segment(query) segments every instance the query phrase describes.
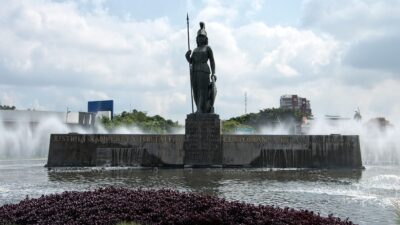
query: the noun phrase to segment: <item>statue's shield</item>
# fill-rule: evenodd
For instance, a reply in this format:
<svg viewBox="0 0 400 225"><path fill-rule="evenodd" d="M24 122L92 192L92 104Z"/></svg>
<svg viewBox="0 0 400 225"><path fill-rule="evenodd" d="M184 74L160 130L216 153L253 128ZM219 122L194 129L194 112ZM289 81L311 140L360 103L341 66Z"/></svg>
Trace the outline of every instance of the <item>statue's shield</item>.
<svg viewBox="0 0 400 225"><path fill-rule="evenodd" d="M210 112L213 112L213 108L215 100L217 94L217 90L216 85L214 80L212 80L212 81L209 85L208 89L209 95L209 106Z"/></svg>

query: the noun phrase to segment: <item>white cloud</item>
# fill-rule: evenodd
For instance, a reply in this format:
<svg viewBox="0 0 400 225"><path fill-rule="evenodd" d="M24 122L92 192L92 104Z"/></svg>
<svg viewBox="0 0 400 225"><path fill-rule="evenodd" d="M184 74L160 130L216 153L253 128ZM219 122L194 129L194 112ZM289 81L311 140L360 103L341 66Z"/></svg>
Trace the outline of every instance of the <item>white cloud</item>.
<svg viewBox="0 0 400 225"><path fill-rule="evenodd" d="M400 67L400 60L398 59L398 55L400 51L400 28L398 36L392 36L374 37L362 40L352 45L348 50L344 58L344 63L356 68L363 69L371 69L381 71L393 72L394 77L399 77Z"/></svg>
<svg viewBox="0 0 400 225"><path fill-rule="evenodd" d="M103 1L74 1L56 2L43 0L39 1L13 1L0 9L0 91L4 103L8 99L19 108L28 108L35 104L43 108L63 111L67 106L74 110L85 110L87 100L115 99L116 111L128 110L130 107L182 121L190 111L188 66L184 58L186 50L186 24L178 25L172 24L168 17L161 17L151 20L135 20L133 15L128 19L115 16L103 7ZM386 63L385 57L378 54L367 58L361 49L371 49L371 40L400 32L394 25L398 18L397 3L390 10L387 3L352 0L350 4L342 1L343 7L331 2L306 1L302 27L282 26L269 26L263 21L240 20L244 17L263 12L262 1L204 1L191 22L191 43L193 48L199 20L205 20L210 43L216 59L218 95L216 101L216 110L224 118L241 114L244 110L244 92L248 93L250 112L269 107L278 107L280 95L293 93L309 98L315 113L321 115L331 113L350 115L357 106L371 114L392 116L399 112L400 105L392 102L400 96L389 92L400 88L396 74L398 67L393 66L389 69L383 64L375 65L364 59L381 59ZM90 5L92 10L80 11L81 4ZM382 27L376 25L385 22Z"/></svg>
<svg viewBox="0 0 400 225"><path fill-rule="evenodd" d="M278 71L279 72L283 75L288 77L297 76L298 74L298 72L296 70L289 66L284 64L276 64L276 67Z"/></svg>
<svg viewBox="0 0 400 225"><path fill-rule="evenodd" d="M314 30L319 30L330 34L343 43L343 66L350 66L358 69L367 70L377 70L376 77L381 73L391 72L392 78L399 78L400 69L397 56L399 50L400 26L400 2L391 0L374 1L372 0L344 0L324 2L315 0L307 0L304 5L304 12L302 20L303 26Z"/></svg>
<svg viewBox="0 0 400 225"><path fill-rule="evenodd" d="M400 21L400 2L396 0L382 0L378 1L372 0L344 0L328 1L306 0L303 6L304 7L304 11L302 19L302 24L307 27L316 28L334 35L335 37L346 40L355 40L369 36L392 34L392 32L398 32L398 25Z"/></svg>
<svg viewBox="0 0 400 225"><path fill-rule="evenodd" d="M13 97L9 95L9 93L4 92L2 93L1 94L1 98L0 105L6 105L10 106L14 105L14 101L15 102Z"/></svg>

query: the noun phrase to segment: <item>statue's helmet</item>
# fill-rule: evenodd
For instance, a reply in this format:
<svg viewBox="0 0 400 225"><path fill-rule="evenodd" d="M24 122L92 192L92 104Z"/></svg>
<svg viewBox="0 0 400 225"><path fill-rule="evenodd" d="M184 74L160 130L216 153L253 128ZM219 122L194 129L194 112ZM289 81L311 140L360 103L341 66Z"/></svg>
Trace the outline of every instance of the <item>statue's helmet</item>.
<svg viewBox="0 0 400 225"><path fill-rule="evenodd" d="M207 33L205 29L205 25L204 22L200 22L200 28L197 33L197 37L198 36L202 35L207 37Z"/></svg>

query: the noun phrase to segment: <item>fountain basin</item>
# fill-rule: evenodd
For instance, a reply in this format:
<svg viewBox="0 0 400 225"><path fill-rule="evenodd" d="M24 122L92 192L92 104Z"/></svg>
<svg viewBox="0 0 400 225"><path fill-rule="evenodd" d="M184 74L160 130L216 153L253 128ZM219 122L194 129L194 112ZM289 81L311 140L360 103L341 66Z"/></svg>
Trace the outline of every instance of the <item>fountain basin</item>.
<svg viewBox="0 0 400 225"><path fill-rule="evenodd" d="M202 150L202 142L197 143L199 150L195 152L188 150L185 144L186 135L157 135L135 134L51 134L47 167L70 167L123 166L160 167L256 167L283 168L344 168L361 169L362 165L359 139L358 135L230 135L222 134L219 138L219 148L212 151L221 151L213 154ZM190 151L190 157L184 155ZM215 155L221 155L216 159Z"/></svg>

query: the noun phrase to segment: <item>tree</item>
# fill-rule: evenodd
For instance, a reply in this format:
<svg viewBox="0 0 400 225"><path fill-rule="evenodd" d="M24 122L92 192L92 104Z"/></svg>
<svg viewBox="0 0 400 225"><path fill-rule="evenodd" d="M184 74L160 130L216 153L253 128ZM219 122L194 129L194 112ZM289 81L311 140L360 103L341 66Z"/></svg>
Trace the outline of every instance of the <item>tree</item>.
<svg viewBox="0 0 400 225"><path fill-rule="evenodd" d="M146 112L142 112L134 109L130 112L123 111L121 114L117 115L111 120L105 117L101 119L101 124L108 129L114 129L118 127L125 126L135 126L148 133L154 133L158 134L163 133L169 133L173 132L177 129L181 128L178 122L174 122L171 120L167 120L159 115L152 116L148 116Z"/></svg>
<svg viewBox="0 0 400 225"><path fill-rule="evenodd" d="M223 121L223 131L229 133L235 130L235 129L247 127L252 128L259 131L263 127L274 127L279 125L283 125L287 127L292 127L300 124L304 116L305 117L309 118L313 116L307 113L296 110L277 108L268 108L259 111L259 113L252 113L243 115L238 117L234 117L227 120Z"/></svg>
<svg viewBox="0 0 400 225"><path fill-rule="evenodd" d="M0 110L14 110L17 108L15 106L1 105L0 106Z"/></svg>

